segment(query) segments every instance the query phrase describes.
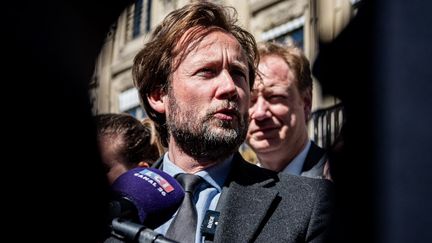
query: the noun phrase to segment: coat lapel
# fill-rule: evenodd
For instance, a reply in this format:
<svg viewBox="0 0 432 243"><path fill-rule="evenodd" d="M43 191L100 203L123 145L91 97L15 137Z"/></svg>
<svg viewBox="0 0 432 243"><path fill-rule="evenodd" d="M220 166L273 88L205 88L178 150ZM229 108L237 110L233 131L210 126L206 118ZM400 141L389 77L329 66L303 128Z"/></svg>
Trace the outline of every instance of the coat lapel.
<svg viewBox="0 0 432 243"><path fill-rule="evenodd" d="M276 199L278 192L268 187L275 183L275 174L268 174L254 165L246 164L239 154L233 161L233 167L229 181L223 189L218 205L218 209L221 213L213 242L249 242L254 240L261 228L265 223L266 217Z"/></svg>
<svg viewBox="0 0 432 243"><path fill-rule="evenodd" d="M221 215L215 237L215 242L251 242L257 234L260 228L261 224L265 218L278 192L268 189L262 190L262 188L245 187L234 182L227 191L225 200L230 203L226 203L225 207L221 208Z"/></svg>
<svg viewBox="0 0 432 243"><path fill-rule="evenodd" d="M301 176L304 176L314 178L322 178L323 173L324 169L324 165L327 158L325 152L325 150L316 145L314 142L312 142L304 163L302 171Z"/></svg>

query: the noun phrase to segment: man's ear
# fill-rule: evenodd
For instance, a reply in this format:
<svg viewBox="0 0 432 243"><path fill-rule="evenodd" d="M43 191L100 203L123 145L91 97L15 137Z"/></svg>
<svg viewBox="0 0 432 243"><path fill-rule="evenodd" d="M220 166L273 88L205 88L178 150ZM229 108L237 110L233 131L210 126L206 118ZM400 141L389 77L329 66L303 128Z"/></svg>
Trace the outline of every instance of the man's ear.
<svg viewBox="0 0 432 243"><path fill-rule="evenodd" d="M165 110L166 94L159 89L152 91L147 97L149 104L153 109L159 113L165 113L166 109Z"/></svg>

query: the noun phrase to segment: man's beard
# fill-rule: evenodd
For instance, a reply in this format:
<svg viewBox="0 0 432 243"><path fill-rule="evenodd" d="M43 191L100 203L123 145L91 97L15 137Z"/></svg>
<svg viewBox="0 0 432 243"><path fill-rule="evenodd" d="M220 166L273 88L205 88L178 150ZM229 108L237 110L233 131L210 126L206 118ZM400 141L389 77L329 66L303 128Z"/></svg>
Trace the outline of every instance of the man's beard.
<svg viewBox="0 0 432 243"><path fill-rule="evenodd" d="M167 128L169 132L173 137L175 141L182 151L195 159L207 161L215 161L225 159L238 150L239 146L244 142L247 131L248 114L247 113L242 116L238 110L238 105L234 102L227 101L217 107L209 108L204 117L193 117L200 112L189 109L183 111L177 103L173 94L169 94L169 101L170 113L167 117ZM230 121L220 120L214 117L214 112L223 108L228 108L236 110L237 118ZM239 123L233 127L233 122Z"/></svg>

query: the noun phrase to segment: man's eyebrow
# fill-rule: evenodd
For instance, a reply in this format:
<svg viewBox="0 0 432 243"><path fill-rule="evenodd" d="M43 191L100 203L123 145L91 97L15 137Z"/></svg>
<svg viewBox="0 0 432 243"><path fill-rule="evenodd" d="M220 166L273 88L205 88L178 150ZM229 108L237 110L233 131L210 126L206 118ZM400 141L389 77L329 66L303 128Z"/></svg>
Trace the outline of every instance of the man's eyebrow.
<svg viewBox="0 0 432 243"><path fill-rule="evenodd" d="M218 64L219 62L218 60L214 60L210 58L201 58L193 62L194 65L205 65L214 64Z"/></svg>
<svg viewBox="0 0 432 243"><path fill-rule="evenodd" d="M245 62L238 60L234 60L230 65L231 68L235 68L242 69L244 71L248 71L248 66Z"/></svg>

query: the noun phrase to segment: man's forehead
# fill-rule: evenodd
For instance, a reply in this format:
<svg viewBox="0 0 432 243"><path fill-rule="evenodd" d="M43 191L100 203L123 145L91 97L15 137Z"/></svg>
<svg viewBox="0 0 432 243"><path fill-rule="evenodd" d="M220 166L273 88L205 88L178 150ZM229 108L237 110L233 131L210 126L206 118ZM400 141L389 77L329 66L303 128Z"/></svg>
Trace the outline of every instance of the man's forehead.
<svg viewBox="0 0 432 243"><path fill-rule="evenodd" d="M237 39L231 34L223 29L216 26L208 27L198 26L187 29L180 38L177 44L176 43L176 48L185 49L192 51L198 47L201 48L209 47L215 43L221 43L221 37L223 38L223 42L227 42L232 41L238 43Z"/></svg>
<svg viewBox="0 0 432 243"><path fill-rule="evenodd" d="M215 60L220 57L217 54L221 52L229 52L230 57L238 61L243 63L247 62L247 56L243 48L237 39L230 33L224 30L217 27L211 27L210 29L206 29L195 27L186 31L182 36L176 46L176 49L179 50L180 56L183 59L190 55L203 56L207 57L201 61L206 61L211 62L213 57ZM231 55L235 54L235 56Z"/></svg>
<svg viewBox="0 0 432 243"><path fill-rule="evenodd" d="M255 82L253 89L254 91L271 90L284 89L288 88L288 85L284 83L272 83L268 84L264 83L261 79L257 79Z"/></svg>

